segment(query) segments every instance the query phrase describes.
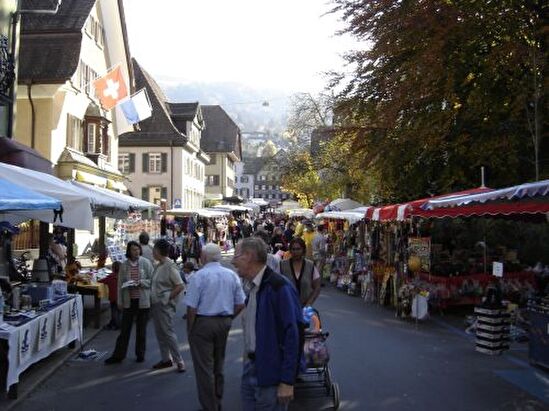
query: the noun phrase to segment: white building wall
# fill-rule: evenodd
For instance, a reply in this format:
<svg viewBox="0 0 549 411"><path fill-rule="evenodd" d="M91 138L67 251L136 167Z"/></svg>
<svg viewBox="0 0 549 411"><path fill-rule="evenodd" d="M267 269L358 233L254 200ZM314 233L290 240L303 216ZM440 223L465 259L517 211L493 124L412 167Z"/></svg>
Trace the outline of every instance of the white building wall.
<svg viewBox="0 0 549 411"><path fill-rule="evenodd" d="M107 54L106 65L109 67L120 65L129 89L130 88L129 77L130 70L128 66L128 60L126 54L126 50L123 39L123 33L120 18L120 11L118 7L118 2L114 0L99 0L94 9L95 13L100 17L99 21L103 23L105 36L105 47ZM118 107L112 111L113 144L111 144L111 164L116 164L118 157L118 136L126 132L133 131L133 126L127 122L120 108Z"/></svg>
<svg viewBox="0 0 549 411"><path fill-rule="evenodd" d="M193 209L202 208L204 199L205 189L204 179L205 173L205 164L197 158L195 153L192 154L183 149L182 172L181 197L182 208L186 208Z"/></svg>

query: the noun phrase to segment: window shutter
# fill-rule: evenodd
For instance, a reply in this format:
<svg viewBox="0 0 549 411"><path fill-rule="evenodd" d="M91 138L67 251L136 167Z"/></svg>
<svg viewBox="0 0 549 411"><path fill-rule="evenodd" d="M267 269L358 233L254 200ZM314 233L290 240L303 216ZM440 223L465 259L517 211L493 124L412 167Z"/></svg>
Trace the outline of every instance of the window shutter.
<svg viewBox="0 0 549 411"><path fill-rule="evenodd" d="M167 166L168 158L167 153L162 153L161 156L161 171L162 173L166 173L167 171Z"/></svg>
<svg viewBox="0 0 549 411"><path fill-rule="evenodd" d="M134 173L135 171L135 153L130 153L129 156L129 173Z"/></svg>
<svg viewBox="0 0 549 411"><path fill-rule="evenodd" d="M148 173L149 171L149 157L148 153L144 153L142 156L143 163L142 166L142 170L144 173Z"/></svg>
<svg viewBox="0 0 549 411"><path fill-rule="evenodd" d="M146 201L149 201L149 188L147 187L142 187L142 194L141 198Z"/></svg>
<svg viewBox="0 0 549 411"><path fill-rule="evenodd" d="M168 197L167 191L167 187L162 187L161 190L161 198L168 200L167 199L167 195Z"/></svg>

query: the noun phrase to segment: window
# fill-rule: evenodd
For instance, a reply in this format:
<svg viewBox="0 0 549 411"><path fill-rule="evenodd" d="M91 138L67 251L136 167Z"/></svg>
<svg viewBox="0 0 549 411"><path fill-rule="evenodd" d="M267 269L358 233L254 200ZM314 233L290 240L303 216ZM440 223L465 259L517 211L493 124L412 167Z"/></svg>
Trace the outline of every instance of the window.
<svg viewBox="0 0 549 411"><path fill-rule="evenodd" d="M134 173L135 171L135 154L133 153L120 153L118 159L118 168L121 173L125 174Z"/></svg>
<svg viewBox="0 0 549 411"><path fill-rule="evenodd" d="M78 69L77 73L77 81L80 88L82 92L86 92L88 95L93 96L94 94L93 85L93 81L98 77L97 73L81 60L80 60Z"/></svg>
<svg viewBox="0 0 549 411"><path fill-rule="evenodd" d="M104 43L103 34L103 28L101 24L92 16L90 16L86 23L85 27L85 31L89 36L95 40L98 46L102 47Z"/></svg>
<svg viewBox="0 0 549 411"><path fill-rule="evenodd" d="M207 175L206 178L206 186L219 186L220 181L219 176L220 175Z"/></svg>
<svg viewBox="0 0 549 411"><path fill-rule="evenodd" d="M214 154L210 154L210 160L209 165L215 165L216 163L216 155Z"/></svg>
<svg viewBox="0 0 549 411"><path fill-rule="evenodd" d="M161 173L162 165L162 158L161 153L150 153L149 156L149 165L148 169L149 173Z"/></svg>
<svg viewBox="0 0 549 411"><path fill-rule="evenodd" d="M249 177L247 176L242 176L240 180L243 183L248 183Z"/></svg>
<svg viewBox="0 0 549 411"><path fill-rule="evenodd" d="M257 190L261 189L260 188L260 186L258 185L254 185L254 189Z"/></svg>
<svg viewBox="0 0 549 411"><path fill-rule="evenodd" d="M259 177L259 181L266 181L266 175L260 175Z"/></svg>
<svg viewBox="0 0 549 411"><path fill-rule="evenodd" d="M67 140L66 145L79 151L82 151L82 130L83 124L81 120L69 114L68 113L67 124Z"/></svg>
<svg viewBox="0 0 549 411"><path fill-rule="evenodd" d="M120 153L118 157L118 168L120 172L124 174L128 174L130 169L130 157L129 153Z"/></svg>
<svg viewBox="0 0 549 411"><path fill-rule="evenodd" d="M89 153L96 153L96 149L97 129L97 124L93 123L88 123L87 126L87 150L85 150Z"/></svg>
<svg viewBox="0 0 549 411"><path fill-rule="evenodd" d="M263 190L267 190L267 186L266 185L262 185L261 188Z"/></svg>
<svg viewBox="0 0 549 411"><path fill-rule="evenodd" d="M234 182L231 178L227 177L227 186L233 188L234 186Z"/></svg>

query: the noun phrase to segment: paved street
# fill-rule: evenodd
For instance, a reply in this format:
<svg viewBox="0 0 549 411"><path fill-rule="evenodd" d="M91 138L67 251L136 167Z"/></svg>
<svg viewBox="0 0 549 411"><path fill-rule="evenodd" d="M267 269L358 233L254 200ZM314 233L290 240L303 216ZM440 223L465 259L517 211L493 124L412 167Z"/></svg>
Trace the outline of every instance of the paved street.
<svg viewBox="0 0 549 411"><path fill-rule="evenodd" d="M549 408L549 375L527 365L526 344L515 344L515 349L501 357L493 358L476 353L471 339L463 331L459 321L452 321L451 317L436 318L419 325L394 318L393 312L387 309L369 305L330 287L325 287L318 303L325 329L331 332L329 339L333 374L341 389L341 410L540 410ZM117 409L122 410L199 410L195 382L185 331L182 305L177 320L178 337L189 370L184 374L178 374L173 370L152 371L151 366L160 359L152 325L149 324L147 357L145 364L136 364L131 344L128 358L120 365L105 366L102 361L81 362L71 361L66 364L15 409L20 411ZM240 410L238 389L241 363L242 331L238 318L231 333L227 351L225 410ZM87 347L110 352L118 332L104 331ZM316 402L308 407L296 403L295 409L320 409Z"/></svg>

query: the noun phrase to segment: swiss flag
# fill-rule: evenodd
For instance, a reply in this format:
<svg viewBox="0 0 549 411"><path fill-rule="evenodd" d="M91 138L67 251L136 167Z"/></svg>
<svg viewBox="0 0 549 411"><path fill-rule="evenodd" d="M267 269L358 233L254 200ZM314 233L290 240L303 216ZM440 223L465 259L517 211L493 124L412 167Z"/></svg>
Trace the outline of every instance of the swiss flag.
<svg viewBox="0 0 549 411"><path fill-rule="evenodd" d="M93 84L94 84L96 95L99 99L104 109L110 110L116 106L120 101L128 96L128 90L123 77L120 66L118 66L104 76L95 80Z"/></svg>

